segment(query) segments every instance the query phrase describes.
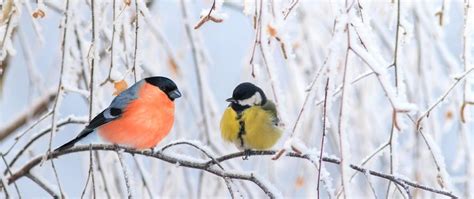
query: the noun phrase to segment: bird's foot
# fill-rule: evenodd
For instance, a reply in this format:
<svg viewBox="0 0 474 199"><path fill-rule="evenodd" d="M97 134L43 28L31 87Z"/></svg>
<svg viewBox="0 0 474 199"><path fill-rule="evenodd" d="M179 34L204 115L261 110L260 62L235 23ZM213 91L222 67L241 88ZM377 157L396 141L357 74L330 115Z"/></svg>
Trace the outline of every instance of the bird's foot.
<svg viewBox="0 0 474 199"><path fill-rule="evenodd" d="M143 153L147 153L154 154L155 152L154 148L149 148L145 149L142 149L141 152Z"/></svg>
<svg viewBox="0 0 474 199"><path fill-rule="evenodd" d="M244 160L248 160L248 158L251 154L251 150L250 149L246 149L243 151L244 155L242 158Z"/></svg>
<svg viewBox="0 0 474 199"><path fill-rule="evenodd" d="M153 154L155 153L155 148L153 147L149 149L152 155Z"/></svg>

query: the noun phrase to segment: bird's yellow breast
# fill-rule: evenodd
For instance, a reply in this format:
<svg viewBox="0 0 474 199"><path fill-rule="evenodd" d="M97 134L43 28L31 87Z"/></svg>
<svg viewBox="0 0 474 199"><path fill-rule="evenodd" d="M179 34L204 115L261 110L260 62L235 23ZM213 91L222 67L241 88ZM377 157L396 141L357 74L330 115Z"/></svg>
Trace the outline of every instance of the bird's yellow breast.
<svg viewBox="0 0 474 199"><path fill-rule="evenodd" d="M228 142L233 142L237 140L238 138L238 134L240 127L239 122L237 118L238 116L236 112L230 107L227 107L221 119L220 126L221 131L221 135L224 140Z"/></svg>
<svg viewBox="0 0 474 199"><path fill-rule="evenodd" d="M221 135L225 141L232 142L240 149L256 149L261 150L270 148L277 142L281 135L281 129L276 126L273 122L276 115L269 111L265 110L260 106L254 106L244 110L240 118L238 116L236 112L230 107L227 108L224 113L221 122ZM240 122L242 122L243 128L243 132L241 138L239 138L239 133L241 126Z"/></svg>

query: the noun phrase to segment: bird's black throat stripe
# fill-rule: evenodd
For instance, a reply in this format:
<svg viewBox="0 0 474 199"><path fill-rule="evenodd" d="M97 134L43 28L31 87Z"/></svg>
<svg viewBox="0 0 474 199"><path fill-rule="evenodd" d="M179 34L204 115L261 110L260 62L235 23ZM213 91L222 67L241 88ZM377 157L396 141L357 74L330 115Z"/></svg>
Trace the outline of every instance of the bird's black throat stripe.
<svg viewBox="0 0 474 199"><path fill-rule="evenodd" d="M237 103L231 103L230 105L232 109L238 113L239 114L245 110L246 109L251 107L248 105L244 105L244 106Z"/></svg>
<svg viewBox="0 0 474 199"><path fill-rule="evenodd" d="M240 140L240 144L243 149L244 146L244 142L242 137L245 133L245 123L243 119L242 118L242 112L238 112L236 118L238 122L239 120L239 126L238 139Z"/></svg>

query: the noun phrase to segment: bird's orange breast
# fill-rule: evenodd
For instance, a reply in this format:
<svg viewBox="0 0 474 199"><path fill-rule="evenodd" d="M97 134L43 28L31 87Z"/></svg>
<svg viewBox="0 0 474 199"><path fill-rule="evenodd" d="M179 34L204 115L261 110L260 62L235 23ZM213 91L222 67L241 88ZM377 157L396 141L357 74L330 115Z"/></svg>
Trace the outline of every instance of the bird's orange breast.
<svg viewBox="0 0 474 199"><path fill-rule="evenodd" d="M119 118L101 126L98 128L98 132L101 137L107 141L116 144L123 145L139 149L145 149L154 147L168 134L172 127L174 122L174 104L162 90L148 83L144 83L138 94L138 98L128 104Z"/></svg>

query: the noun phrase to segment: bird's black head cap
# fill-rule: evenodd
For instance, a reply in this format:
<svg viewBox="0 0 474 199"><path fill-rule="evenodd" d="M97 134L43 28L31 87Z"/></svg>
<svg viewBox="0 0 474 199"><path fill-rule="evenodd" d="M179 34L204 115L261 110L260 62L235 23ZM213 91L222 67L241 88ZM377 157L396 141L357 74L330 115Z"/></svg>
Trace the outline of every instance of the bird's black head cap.
<svg viewBox="0 0 474 199"><path fill-rule="evenodd" d="M246 82L239 84L234 90L231 98L230 98L225 101L231 102L231 105L233 109L237 111L241 111L245 109L250 107L252 105L262 105L266 103L267 99L262 89L255 85L249 82ZM256 96L257 92L259 97L259 98L254 101L255 104L243 104L244 101Z"/></svg>
<svg viewBox="0 0 474 199"><path fill-rule="evenodd" d="M174 101L174 99L181 97L181 94L176 85L171 79L165 77L159 76L153 76L155 77L151 77L145 78L145 80L146 82L155 86L159 88L165 93L166 93L169 99L173 101Z"/></svg>

